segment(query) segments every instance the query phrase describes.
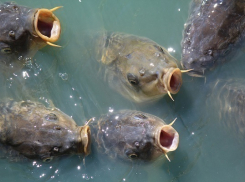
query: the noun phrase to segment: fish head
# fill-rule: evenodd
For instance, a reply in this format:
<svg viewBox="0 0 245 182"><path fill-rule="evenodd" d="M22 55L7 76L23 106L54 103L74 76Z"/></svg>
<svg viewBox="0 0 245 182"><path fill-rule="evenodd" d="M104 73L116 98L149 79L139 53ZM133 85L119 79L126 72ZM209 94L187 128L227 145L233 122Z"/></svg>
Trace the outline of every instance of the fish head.
<svg viewBox="0 0 245 182"><path fill-rule="evenodd" d="M45 107L41 104L27 101L23 101L11 109L18 113L12 120L15 119L14 127L9 127L12 134L6 135L11 137L11 145L18 151L23 155L29 158L37 158L42 160L45 162L51 161L53 157L71 154L83 154L88 155L90 152L90 130L89 126L77 126L73 119L56 108L50 109Z"/></svg>
<svg viewBox="0 0 245 182"><path fill-rule="evenodd" d="M220 42L219 38L214 30L216 25L214 23L210 28L210 25L203 22L202 16L195 18L194 17L188 21L185 25L183 33L183 38L181 43L182 49L182 53L181 64L184 69L191 70L187 73L190 75L199 77L205 75L206 72L214 68L217 61L215 61L224 55L227 54L228 50L227 51L223 50L222 46L225 45L224 42Z"/></svg>
<svg viewBox="0 0 245 182"><path fill-rule="evenodd" d="M58 18L50 10L44 9L32 9L27 7L21 6L11 2L12 3L5 3L0 6L0 20L1 24L0 29L0 62L7 67L13 68L24 63L26 58L30 58L35 54L37 50L41 48L47 44L47 42L53 42L57 41L60 35L60 24Z"/></svg>
<svg viewBox="0 0 245 182"><path fill-rule="evenodd" d="M39 158L45 162L49 161L51 159L56 156L68 155L75 154L83 154L88 155L90 152L90 130L89 126L77 126L74 122L74 120L65 114L61 113L58 109L57 111L53 110L53 111L44 116L44 122L40 125L39 125L42 131L40 133L33 142L35 143L38 141L38 146L40 146L40 150L36 150L39 152Z"/></svg>
<svg viewBox="0 0 245 182"><path fill-rule="evenodd" d="M201 47L205 45L204 44L200 47L201 43L197 43L200 44L200 45L193 46L200 40L195 40L195 38L192 39L193 43L193 45L191 46L187 45L191 43L185 43L186 41L188 42L190 41L189 38L185 38L183 41L182 46L183 44L182 53L181 64L184 69L186 70L190 70L188 73L189 75L198 77L203 76L204 76L207 71L211 69L215 66L215 58L214 56L216 51L210 49L206 49L203 47Z"/></svg>
<svg viewBox="0 0 245 182"><path fill-rule="evenodd" d="M179 91L182 84L182 77L180 69L177 66L176 61L164 48L159 45L147 42L142 45L138 46L131 50L130 54L123 56L123 60L124 59L119 67L121 68L122 77L126 86L130 96L133 97L136 102L151 100L155 98L159 98L168 93L175 94Z"/></svg>
<svg viewBox="0 0 245 182"><path fill-rule="evenodd" d="M118 112L111 115L98 124L100 125L98 139L104 145L100 145L105 148L106 153L111 156L118 157L122 159L131 160L138 160L149 161L154 160L163 154L167 154L169 151L173 151L177 149L179 141L179 135L175 129L172 126L164 124L161 119L149 114L137 111L125 110Z"/></svg>

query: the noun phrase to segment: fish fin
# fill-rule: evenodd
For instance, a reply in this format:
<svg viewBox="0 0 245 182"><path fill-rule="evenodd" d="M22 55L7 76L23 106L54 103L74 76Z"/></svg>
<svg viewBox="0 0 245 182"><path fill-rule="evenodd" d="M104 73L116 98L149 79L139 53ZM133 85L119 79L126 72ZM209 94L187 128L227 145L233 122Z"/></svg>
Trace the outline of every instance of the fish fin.
<svg viewBox="0 0 245 182"><path fill-rule="evenodd" d="M166 152L165 155L165 156L170 163L171 161L168 156Z"/></svg>
<svg viewBox="0 0 245 182"><path fill-rule="evenodd" d="M61 47L61 46L54 44L50 42L45 42L49 45L55 47Z"/></svg>
<svg viewBox="0 0 245 182"><path fill-rule="evenodd" d="M55 11L61 8L63 8L63 6L60 6L50 9L51 12Z"/></svg>
<svg viewBox="0 0 245 182"><path fill-rule="evenodd" d="M175 122L177 119L176 117L170 124L167 125L172 126Z"/></svg>
<svg viewBox="0 0 245 182"><path fill-rule="evenodd" d="M181 70L180 69L181 73L185 73L193 70L195 69L190 69L188 70Z"/></svg>
<svg viewBox="0 0 245 182"><path fill-rule="evenodd" d="M49 107L53 108L51 109L55 108L55 106L52 100L50 99L48 99L47 103L49 104Z"/></svg>
<svg viewBox="0 0 245 182"><path fill-rule="evenodd" d="M170 92L168 90L167 92L170 98L174 101L174 100Z"/></svg>

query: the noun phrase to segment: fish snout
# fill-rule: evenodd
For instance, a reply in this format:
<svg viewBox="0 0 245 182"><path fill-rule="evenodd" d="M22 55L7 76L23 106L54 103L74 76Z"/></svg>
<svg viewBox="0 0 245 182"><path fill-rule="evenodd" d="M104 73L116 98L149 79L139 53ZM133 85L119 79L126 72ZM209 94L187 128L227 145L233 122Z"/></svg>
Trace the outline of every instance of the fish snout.
<svg viewBox="0 0 245 182"><path fill-rule="evenodd" d="M190 52L186 52L182 54L182 58L181 63L182 67L187 70L192 70L187 73L192 76L202 77L205 73L208 70L214 67L215 65L215 58L213 51L210 50L206 51L198 51L194 50Z"/></svg>
<svg viewBox="0 0 245 182"><path fill-rule="evenodd" d="M171 94L175 94L179 91L182 84L182 77L181 70L178 68L171 68L167 70L163 75L162 80L163 78L163 83L166 90L167 91L171 93Z"/></svg>
<svg viewBox="0 0 245 182"><path fill-rule="evenodd" d="M61 27L59 19L53 14L53 10L54 11L60 8L61 7L57 7L50 10L48 9L38 9L34 15L34 30L37 35L48 44L52 45L52 43L57 41L59 39L61 31Z"/></svg>

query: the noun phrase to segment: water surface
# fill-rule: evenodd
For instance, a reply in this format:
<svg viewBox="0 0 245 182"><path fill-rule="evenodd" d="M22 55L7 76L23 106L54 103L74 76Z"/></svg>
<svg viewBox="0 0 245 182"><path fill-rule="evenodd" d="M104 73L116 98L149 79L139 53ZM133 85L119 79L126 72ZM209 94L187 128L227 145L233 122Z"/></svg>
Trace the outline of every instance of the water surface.
<svg viewBox="0 0 245 182"><path fill-rule="evenodd" d="M58 159L50 163L43 163L39 161L30 161L26 163L17 162L1 159L0 168L1 181L17 181L21 182L34 181L125 181L173 181L188 182L192 181L205 182L210 181L221 182L239 182L245 180L245 148L237 138L238 133L227 132L227 128L221 123L233 121L220 121L219 116L219 108L214 106L215 98L212 87L215 82L220 79L224 80L235 77L245 77L243 62L245 55L238 55L233 61L221 66L205 78L192 78L187 75L183 75L183 85L179 93L174 96L174 102L167 96L155 103L139 105L125 99L107 86L99 72L100 66L96 62L92 53L94 47L89 43L95 33L104 30L123 32L148 37L171 51L172 55L180 61L181 55L180 42L182 38L182 30L188 15L190 0L180 1L155 0L151 1L144 0L140 1L122 0L79 0L69 1L61 0L51 1L45 0L41 1L16 0L18 4L34 7L42 7L51 8L61 5L65 7L55 12L62 24L62 32L61 39L57 42L63 48L55 48L48 46L38 52L33 59L34 63L26 66L23 70L5 78L2 74L0 93L1 98L28 99L36 100L48 106L52 101L54 105L72 117L79 125L83 125L90 118L97 117L112 110L127 109L136 109L153 114L163 119L166 123L170 123L174 118L178 118L174 126L180 135L180 144L177 150L169 154L170 162L164 157L150 164L142 163L128 163L118 160L112 160L100 153L94 148L92 154L85 158L78 156L69 156Z"/></svg>

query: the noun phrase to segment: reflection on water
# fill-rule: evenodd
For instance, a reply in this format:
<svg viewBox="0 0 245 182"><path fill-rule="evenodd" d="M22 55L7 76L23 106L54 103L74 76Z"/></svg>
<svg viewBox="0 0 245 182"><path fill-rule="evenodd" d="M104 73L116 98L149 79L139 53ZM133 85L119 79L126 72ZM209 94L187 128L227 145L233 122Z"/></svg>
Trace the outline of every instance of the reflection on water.
<svg viewBox="0 0 245 182"><path fill-rule="evenodd" d="M33 59L33 63L26 65L24 69L11 75L1 75L1 84L0 93L1 99L8 97L21 100L29 99L41 102L47 106L52 103L74 119L78 125L83 125L88 119L99 116L112 110L129 109L140 110L158 116L168 124L177 117L174 127L180 133L180 143L178 149L169 155L170 163L163 157L152 163L137 163L125 162L116 159L112 160L97 151L95 147L92 148L92 153L84 159L82 156L66 156L49 163L43 163L39 161L17 162L11 162L1 158L0 171L1 181L80 181L182 181L196 181L200 182L213 181L218 182L243 181L245 177L244 170L245 166L244 145L237 139L240 134L239 124L225 126L229 119L238 122L237 118L242 118L243 110L233 111L239 114L221 114L223 119L219 115L229 102L233 109L240 107L240 102L236 103L231 100L238 90L234 90L233 86L229 86L224 93L220 91L227 84L218 84L213 88L217 80L227 80L235 77L244 78L244 66L242 66L244 56L239 56L233 61L221 66L205 78L193 78L183 74L183 85L178 94L174 95L174 103L170 98L165 97L155 103L143 104L136 104L124 98L119 94L107 86L99 72L101 68L91 53L94 48L90 44L93 33L103 30L122 32L147 37L170 50L175 50L170 53L180 61L181 50L180 43L182 36L183 26L188 16L189 2L179 1L144 1L140 2L127 0L122 1L102 0L80 0L69 2L64 0L56 1L36 1L18 0L17 3L32 7L43 7L50 8L61 5L65 7L55 13L62 23L62 35L58 43L62 48L46 47L38 52ZM224 94L229 92L229 96Z"/></svg>

